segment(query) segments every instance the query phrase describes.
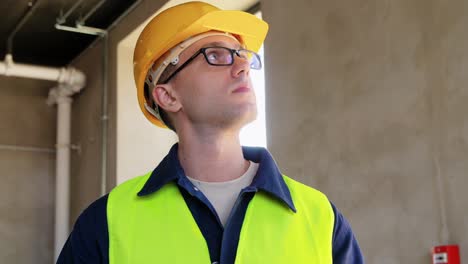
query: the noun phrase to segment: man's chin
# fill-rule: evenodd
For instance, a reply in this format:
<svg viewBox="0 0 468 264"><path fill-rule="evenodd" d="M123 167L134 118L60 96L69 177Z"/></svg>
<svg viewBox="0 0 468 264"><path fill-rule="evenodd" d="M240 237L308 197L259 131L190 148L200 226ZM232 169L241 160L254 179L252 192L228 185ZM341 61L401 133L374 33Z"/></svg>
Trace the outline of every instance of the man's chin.
<svg viewBox="0 0 468 264"><path fill-rule="evenodd" d="M246 113L245 112L245 116L241 119L242 126L240 127L242 128L253 122L257 119L257 114L256 107L254 111L250 111Z"/></svg>
<svg viewBox="0 0 468 264"><path fill-rule="evenodd" d="M220 126L222 126L229 129L239 130L256 120L257 116L257 112L255 111L247 111L243 112L240 112L232 113L225 117L220 123L224 124Z"/></svg>

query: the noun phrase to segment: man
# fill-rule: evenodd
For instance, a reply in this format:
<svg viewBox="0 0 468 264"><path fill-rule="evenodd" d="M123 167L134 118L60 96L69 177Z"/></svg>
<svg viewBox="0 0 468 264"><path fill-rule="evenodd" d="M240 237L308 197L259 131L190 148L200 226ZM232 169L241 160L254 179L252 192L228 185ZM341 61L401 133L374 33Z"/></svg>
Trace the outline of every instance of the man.
<svg viewBox="0 0 468 264"><path fill-rule="evenodd" d="M359 247L346 220L322 193L282 175L266 149L241 147L238 134L242 127L256 118L255 96L249 74L251 69L259 69L262 63L256 52L262 44L267 32L267 24L254 16L240 11L223 11L205 3L191 2L168 9L157 16L145 27L138 40L134 56L134 71L140 107L147 118L158 126L169 127L177 133L179 141L154 171L121 184L87 208L79 218L59 258L58 263L255 263L363 263Z"/></svg>

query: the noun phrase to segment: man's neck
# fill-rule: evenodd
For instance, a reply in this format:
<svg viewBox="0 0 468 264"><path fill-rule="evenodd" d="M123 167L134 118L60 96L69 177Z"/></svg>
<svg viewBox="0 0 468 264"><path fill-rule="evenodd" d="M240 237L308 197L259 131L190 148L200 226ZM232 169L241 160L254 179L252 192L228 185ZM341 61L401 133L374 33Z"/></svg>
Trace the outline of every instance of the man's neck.
<svg viewBox="0 0 468 264"><path fill-rule="evenodd" d="M243 175L248 170L249 162L244 159L237 131L233 133L206 133L202 135L195 133L191 133L187 135L179 135L179 143L178 156L181 164L186 174L192 178L202 181L213 182L221 182L233 180Z"/></svg>

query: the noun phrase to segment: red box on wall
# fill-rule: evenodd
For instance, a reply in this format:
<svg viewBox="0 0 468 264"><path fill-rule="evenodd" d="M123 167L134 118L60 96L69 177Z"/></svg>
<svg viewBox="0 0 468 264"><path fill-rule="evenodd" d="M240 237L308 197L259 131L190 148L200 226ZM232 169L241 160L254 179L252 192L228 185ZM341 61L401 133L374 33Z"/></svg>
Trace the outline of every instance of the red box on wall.
<svg viewBox="0 0 468 264"><path fill-rule="evenodd" d="M442 246L437 246L433 248L432 255L433 260L432 263L435 264L460 264L460 258L459 249L458 245L440 245Z"/></svg>

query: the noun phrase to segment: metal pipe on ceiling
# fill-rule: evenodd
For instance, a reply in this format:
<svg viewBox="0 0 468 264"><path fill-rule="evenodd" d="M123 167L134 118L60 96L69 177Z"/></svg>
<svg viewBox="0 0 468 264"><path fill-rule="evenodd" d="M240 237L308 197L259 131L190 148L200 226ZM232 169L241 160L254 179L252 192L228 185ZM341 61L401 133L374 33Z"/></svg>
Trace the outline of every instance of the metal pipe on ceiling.
<svg viewBox="0 0 468 264"><path fill-rule="evenodd" d="M123 13L105 30L110 33L119 23L143 2L143 0L137 0ZM96 38L92 43L77 56L72 60L70 64L72 64L75 62L82 56L91 48L95 46L100 40L100 38Z"/></svg>
<svg viewBox="0 0 468 264"><path fill-rule="evenodd" d="M59 30L68 31L72 32L85 34L92 35L105 35L106 33L106 31L101 29L92 27L88 27L81 25L78 24L76 27L65 26L57 23L56 25L55 23L55 28Z"/></svg>
<svg viewBox="0 0 468 264"><path fill-rule="evenodd" d="M28 9L25 14L22 18L16 25L9 35L7 41L7 54L12 54L13 48L13 39L16 34L26 22L32 15L37 8L39 0L35 0L34 2L28 2Z"/></svg>
<svg viewBox="0 0 468 264"><path fill-rule="evenodd" d="M87 19L95 13L97 9L99 9L106 1L107 0L102 0L97 4L83 17L78 19L76 22L77 25L83 25L85 24Z"/></svg>
<svg viewBox="0 0 468 264"><path fill-rule="evenodd" d="M57 21L58 24L64 24L69 16L74 12L74 10L84 2L84 0L79 0L64 14L59 16L56 21Z"/></svg>

